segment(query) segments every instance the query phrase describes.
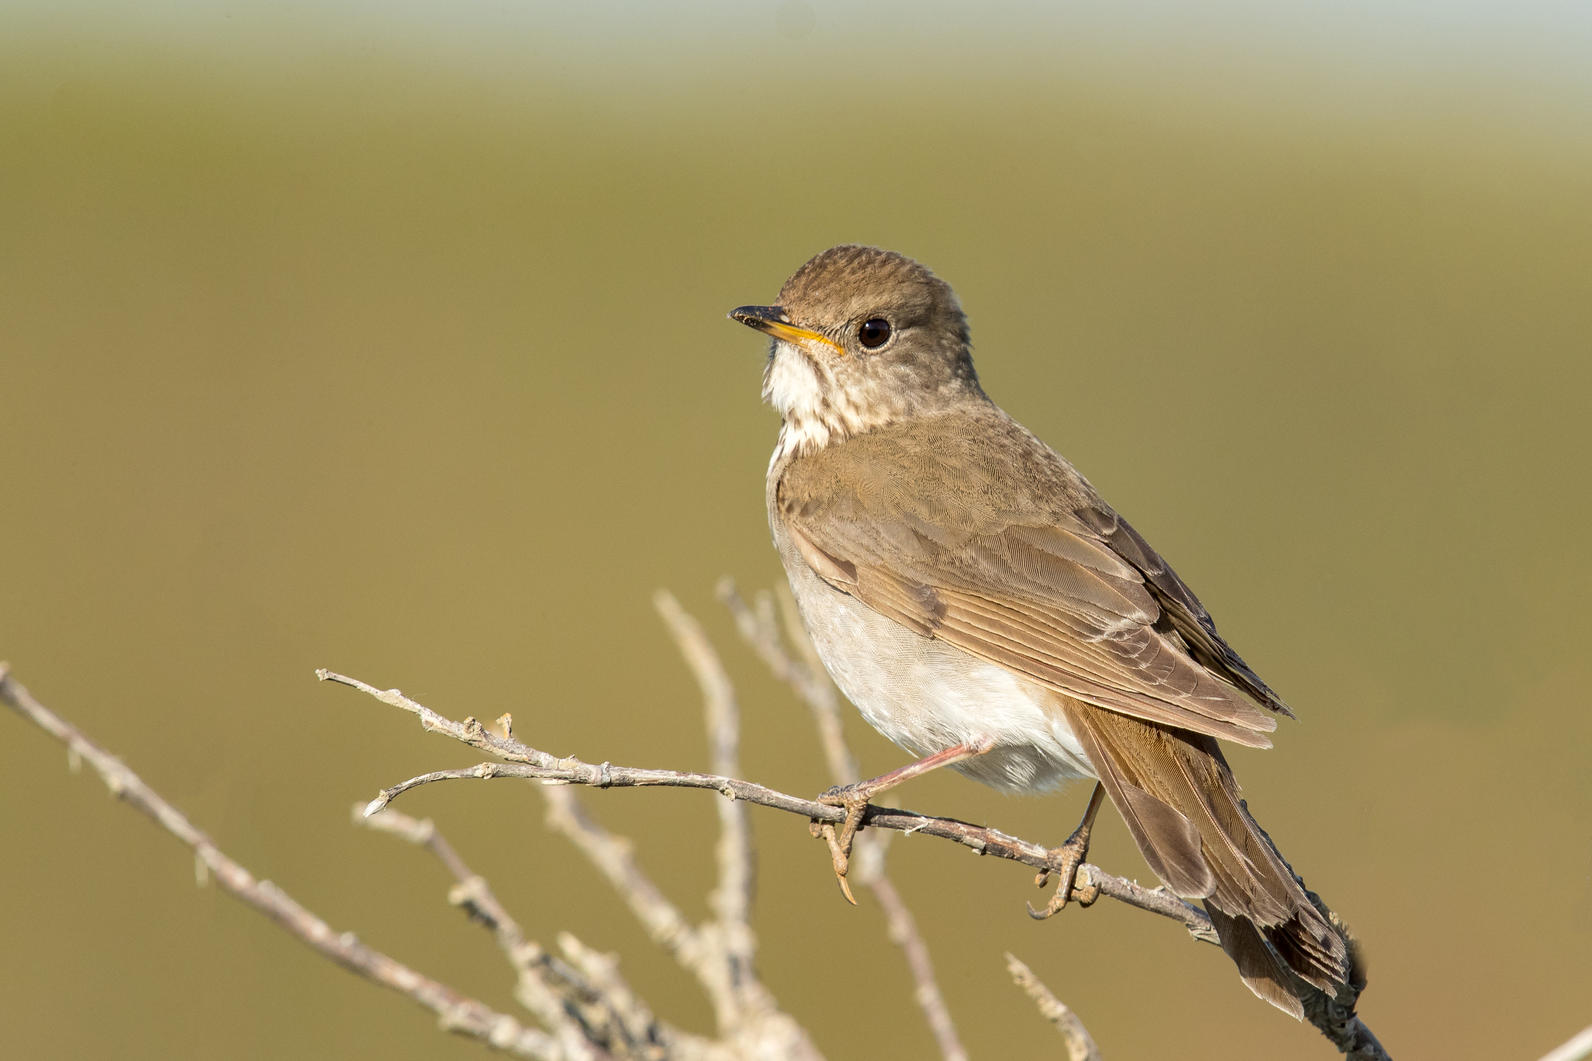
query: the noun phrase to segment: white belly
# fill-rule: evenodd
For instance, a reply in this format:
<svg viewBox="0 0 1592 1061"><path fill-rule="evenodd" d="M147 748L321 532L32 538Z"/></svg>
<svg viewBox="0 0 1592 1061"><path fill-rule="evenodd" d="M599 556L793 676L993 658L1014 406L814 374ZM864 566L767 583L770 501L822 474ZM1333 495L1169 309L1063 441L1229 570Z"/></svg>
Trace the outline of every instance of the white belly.
<svg viewBox="0 0 1592 1061"><path fill-rule="evenodd" d="M961 743L993 740L993 751L955 765L957 771L1005 792L1039 792L1075 778L1096 776L1087 756L1046 689L947 644L917 634L821 581L798 555L787 555L788 542L781 542L781 551L798 605L824 664L842 691L876 730L915 756L922 757Z"/></svg>

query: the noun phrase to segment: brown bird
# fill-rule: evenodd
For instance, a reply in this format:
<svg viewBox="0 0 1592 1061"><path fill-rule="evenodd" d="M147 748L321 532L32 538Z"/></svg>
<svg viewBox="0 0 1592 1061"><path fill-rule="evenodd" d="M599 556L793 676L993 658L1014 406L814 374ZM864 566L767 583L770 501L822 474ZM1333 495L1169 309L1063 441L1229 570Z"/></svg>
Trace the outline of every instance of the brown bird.
<svg viewBox="0 0 1592 1061"><path fill-rule="evenodd" d="M1302 1011L1293 976L1333 994L1347 976L1346 947L1248 812L1217 740L1264 748L1286 706L1228 645L1193 592L1071 465L987 398L973 367L967 321L951 288L922 265L893 252L848 244L818 254L786 281L774 306L741 306L729 316L773 337L762 392L783 418L767 479L766 500L773 537L808 631L833 679L873 727L919 759L897 771L826 794L849 812L831 847L843 888L849 848L870 796L944 764L1002 791L1036 793L1081 776L1099 779L1083 822L1057 854L1063 879L1043 917L1065 904L1103 790L1121 814L1149 866L1176 895L1204 903L1225 949L1254 993L1297 1017Z"/></svg>

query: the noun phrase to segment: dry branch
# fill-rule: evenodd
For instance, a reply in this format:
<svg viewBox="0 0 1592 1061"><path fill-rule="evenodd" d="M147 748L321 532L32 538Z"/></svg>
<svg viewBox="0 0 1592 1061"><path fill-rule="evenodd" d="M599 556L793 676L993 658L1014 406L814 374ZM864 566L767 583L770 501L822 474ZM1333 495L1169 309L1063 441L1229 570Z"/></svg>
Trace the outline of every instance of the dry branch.
<svg viewBox="0 0 1592 1061"><path fill-rule="evenodd" d="M728 577L719 583L718 596L731 614L740 636L777 678L786 683L811 713L832 781L843 786L860 776L858 765L845 740L837 690L824 671L811 640L805 634L787 585L777 590L780 620L775 620L775 597L767 592L758 594L755 606L747 604ZM890 832L862 832L853 847L851 878L870 891L884 914L887 936L901 951L914 986L913 996L945 1061L964 1061L968 1058L935 975L929 949L906 902L884 869Z"/></svg>
<svg viewBox="0 0 1592 1061"><path fill-rule="evenodd" d="M569 1059L606 1056L591 1044L618 1044L617 1054L626 1057L645 1057L655 1050L670 1056L681 1055L687 1044L702 1054L705 1044L657 1020L643 1002L620 981L615 970L603 964L601 982L584 971L594 966L589 949L566 932L559 939L567 960L561 960L527 938L519 924L497 898L486 879L473 871L429 819L419 820L394 811L372 818L354 807L355 824L400 837L430 852L457 881L448 896L450 903L464 910L471 920L490 930L503 954L518 976L514 997L546 1027Z"/></svg>
<svg viewBox="0 0 1592 1061"><path fill-rule="evenodd" d="M545 784L614 788L659 787L711 790L731 800L756 804L812 820L839 822L844 818L844 809L726 775L588 762L572 757L556 757L515 740L493 734L472 717L454 722L393 689L381 690L357 679L323 669L316 672L321 679L348 686L419 717L423 727L499 757L500 761L418 775L382 790L365 808L365 814L377 814L396 798L420 786L445 781L513 778L539 781ZM946 839L980 854L1014 861L1042 870L1059 868L1048 847L956 819L870 805L863 818L865 827ZM1160 888L1150 889L1085 862L1078 870L1078 889L1098 888L1099 894L1179 922L1197 939L1213 943L1217 940L1206 913Z"/></svg>
<svg viewBox="0 0 1592 1061"><path fill-rule="evenodd" d="M1070 1061L1101 1061L1099 1050L1077 1015L1067 1006L1041 981L1036 977L1027 965L1009 953L1005 955L1008 973L1016 984L1034 1001L1043 1016L1055 1026L1067 1045Z"/></svg>
<svg viewBox="0 0 1592 1061"><path fill-rule="evenodd" d="M503 760L458 770L438 771L414 777L382 791L366 810L373 814L412 788L440 781L516 777L553 785L583 785L601 788L662 787L709 789L734 802L750 802L821 822L840 822L845 810L722 774L595 764L570 757L558 758L512 739L491 734L474 717L454 722L393 689L381 690L359 680L322 669L317 676L357 689L383 702L417 715L426 730L443 733ZM751 609L728 584L720 588L744 637L777 675L787 681L814 709L833 767L855 768L845 751L833 711L825 712L815 666L796 662L781 646L771 604L766 598ZM1046 870L1060 869L1050 848L988 828L953 819L869 805L862 824L877 830L932 836L951 841L974 851ZM1381 1061L1389 1055L1354 1010L1365 981L1357 960L1348 983L1333 997L1299 981L1306 1019L1353 1061ZM1101 895L1179 922L1194 939L1215 944L1218 939L1206 913L1162 888L1149 888L1085 862L1078 868L1074 888L1086 904ZM927 1015L946 1056L962 1056L953 1032L935 1025L935 1008L944 1011L926 961L917 961L909 950L909 962ZM1325 907L1323 911L1341 932L1342 927Z"/></svg>
<svg viewBox="0 0 1592 1061"><path fill-rule="evenodd" d="M1592 1026L1588 1026L1567 1041L1541 1057L1538 1061L1583 1061L1592 1056Z"/></svg>
<svg viewBox="0 0 1592 1061"><path fill-rule="evenodd" d="M435 1013L443 1030L472 1037L514 1055L536 1059L560 1059L566 1056L549 1036L487 1006L359 941L351 932L337 932L270 881L259 880L223 852L181 812L130 769L66 721L42 705L0 663L0 699L62 743L75 761L87 762L115 796L148 817L192 850L202 869L201 879L214 879L220 887L272 919L286 931L334 962L397 992Z"/></svg>
<svg viewBox="0 0 1592 1061"><path fill-rule="evenodd" d="M0 699L66 744L72 757L90 762L112 790L190 846L205 873L324 955L436 1012L443 1027L521 1056L567 1060L614 1057L729 1058L744 1056L818 1057L804 1030L778 1007L754 973L756 940L750 926L754 864L745 806L751 802L820 822L839 822L844 810L736 778L739 718L728 677L699 626L666 594L656 602L703 692L714 770L713 774L621 766L551 756L517 740L505 715L500 736L470 717L456 722L403 695L325 670L316 674L416 715L425 730L442 733L495 758L471 768L426 773L384 790L357 813L366 821L411 788L446 780L535 779L548 800L548 824L568 837L612 884L651 937L698 979L713 1004L721 1035L717 1040L682 1033L656 1018L619 975L615 960L563 935L561 960L530 941L488 887L430 824L393 813L378 825L430 850L457 880L449 898L491 931L520 979L515 995L549 1031L530 1028L332 929L273 885L257 881L132 772L36 701L0 666ZM602 788L663 787L708 789L721 794L717 881L709 921L693 926L635 864L628 841L599 826L574 798L574 785ZM870 805L863 820L871 829L859 838L853 879L871 888L885 913L889 935L903 950L921 1008L945 1059L965 1059L915 922L882 868L888 836L896 832L940 837L972 850L1044 870L1057 868L1047 847L959 820ZM836 782L854 780L858 770L843 740L838 698L783 598L784 636L769 594L748 605L727 582L719 591L746 642L811 710ZM1086 863L1078 871L1076 888L1176 920L1196 939L1215 943L1217 938L1204 912L1160 888L1150 889ZM1358 974L1337 998L1303 993L1307 1018L1348 1056L1365 1061L1388 1057L1353 1011L1363 980ZM1020 964L1010 958L1012 975L1063 1032L1075 1057L1099 1056L1081 1023Z"/></svg>

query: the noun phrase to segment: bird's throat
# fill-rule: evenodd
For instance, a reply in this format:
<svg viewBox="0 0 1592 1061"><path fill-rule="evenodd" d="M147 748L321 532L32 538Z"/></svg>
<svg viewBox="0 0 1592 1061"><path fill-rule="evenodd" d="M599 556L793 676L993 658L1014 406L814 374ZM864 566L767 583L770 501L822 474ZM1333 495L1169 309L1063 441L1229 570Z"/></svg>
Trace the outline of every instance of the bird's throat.
<svg viewBox="0 0 1592 1061"><path fill-rule="evenodd" d="M832 376L823 365L817 363L803 352L785 343L777 343L765 370L763 396L782 416L782 425L774 456L776 462L788 455L803 456L874 426L864 414L865 410Z"/></svg>

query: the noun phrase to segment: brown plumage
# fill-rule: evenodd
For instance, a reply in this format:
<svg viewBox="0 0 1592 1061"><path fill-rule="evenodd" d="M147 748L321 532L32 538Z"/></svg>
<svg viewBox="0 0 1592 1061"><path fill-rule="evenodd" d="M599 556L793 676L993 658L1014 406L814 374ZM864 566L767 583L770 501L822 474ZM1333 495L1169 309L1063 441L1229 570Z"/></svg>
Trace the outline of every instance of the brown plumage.
<svg viewBox="0 0 1592 1061"><path fill-rule="evenodd" d="M1005 790L1037 791L1076 776L1097 776L1154 872L1178 895L1203 902L1246 983L1259 995L1298 1017L1292 975L1330 992L1347 976L1345 947L1248 813L1216 738L1264 748L1286 706L1221 637L1209 614L1179 577L1070 464L987 399L973 369L965 320L950 288L914 261L873 248L840 247L814 258L786 283L776 307L744 307L733 316L774 336L764 390L784 419L766 490L771 526L804 619L831 673L873 726L922 757L959 746L978 749L954 768Z"/></svg>
<svg viewBox="0 0 1592 1061"><path fill-rule="evenodd" d="M1105 504L1076 470L986 399L955 411L890 423L790 462L779 479L776 499L790 533L820 552L857 570L854 583L845 589L883 613L1051 687L1132 715L1263 748L1285 706L1221 639L1204 608L1157 554ZM1208 664L1196 659L1183 630L1196 631Z"/></svg>

